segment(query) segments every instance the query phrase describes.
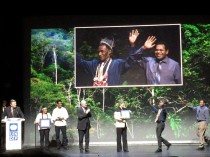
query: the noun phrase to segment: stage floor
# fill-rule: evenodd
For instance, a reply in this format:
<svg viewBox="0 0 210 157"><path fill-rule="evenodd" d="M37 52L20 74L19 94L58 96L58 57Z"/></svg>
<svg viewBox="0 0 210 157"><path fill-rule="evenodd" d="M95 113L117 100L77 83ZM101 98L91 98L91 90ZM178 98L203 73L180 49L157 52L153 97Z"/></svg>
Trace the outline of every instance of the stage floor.
<svg viewBox="0 0 210 157"><path fill-rule="evenodd" d="M52 147L47 151L42 151L38 148L32 147L23 147L23 149L19 151L1 151L0 156L3 157L9 157L13 156L20 157L69 157L210 157L210 147L205 146L205 150L197 150L197 145L178 145L172 144L172 145L168 151L164 145L161 153L154 153L158 146L154 145L141 145L129 146L129 152L116 152L116 146L90 146L90 153L80 153L78 147L79 146L70 146L68 151L61 148L60 150L57 150L56 147Z"/></svg>

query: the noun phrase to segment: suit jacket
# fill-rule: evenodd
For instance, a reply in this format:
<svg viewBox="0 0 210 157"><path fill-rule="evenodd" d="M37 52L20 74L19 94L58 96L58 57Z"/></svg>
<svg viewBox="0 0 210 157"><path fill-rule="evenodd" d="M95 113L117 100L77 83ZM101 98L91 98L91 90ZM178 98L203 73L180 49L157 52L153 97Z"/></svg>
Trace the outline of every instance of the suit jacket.
<svg viewBox="0 0 210 157"><path fill-rule="evenodd" d="M125 60L123 59L113 59L109 67L108 72L108 79L107 81L109 86L120 85L122 84L121 75L122 74L130 67L130 60L129 58ZM92 81L95 76L97 68L100 63L101 62L97 59L91 61L89 60L83 60L77 53L76 58L77 69L83 70L92 78L91 82L94 82ZM82 83L78 82L77 81L77 86L81 86L80 84ZM106 69L106 66L105 67Z"/></svg>
<svg viewBox="0 0 210 157"><path fill-rule="evenodd" d="M0 113L0 117L4 116L3 115L3 107L1 105ZM5 112L5 109L4 110Z"/></svg>
<svg viewBox="0 0 210 157"><path fill-rule="evenodd" d="M20 108L20 107L17 106L13 111L13 115L12 116L11 110L11 106L7 106L9 107L5 107L7 108L5 109L3 114L2 115L2 119L6 118L4 117L7 116L7 118L24 118L24 115Z"/></svg>
<svg viewBox="0 0 210 157"><path fill-rule="evenodd" d="M86 128L91 128L90 122L89 118L91 117L91 113L90 112L87 114L85 113L82 107L79 107L77 110L78 120L77 129L80 130L86 130Z"/></svg>

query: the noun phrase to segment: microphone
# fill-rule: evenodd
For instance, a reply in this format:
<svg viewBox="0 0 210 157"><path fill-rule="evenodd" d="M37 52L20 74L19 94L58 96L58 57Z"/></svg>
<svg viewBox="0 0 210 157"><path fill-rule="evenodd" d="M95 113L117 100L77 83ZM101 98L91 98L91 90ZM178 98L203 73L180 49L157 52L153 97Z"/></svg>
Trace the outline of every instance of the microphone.
<svg viewBox="0 0 210 157"><path fill-rule="evenodd" d="M86 113L89 113L90 111L90 107L89 109L87 106Z"/></svg>

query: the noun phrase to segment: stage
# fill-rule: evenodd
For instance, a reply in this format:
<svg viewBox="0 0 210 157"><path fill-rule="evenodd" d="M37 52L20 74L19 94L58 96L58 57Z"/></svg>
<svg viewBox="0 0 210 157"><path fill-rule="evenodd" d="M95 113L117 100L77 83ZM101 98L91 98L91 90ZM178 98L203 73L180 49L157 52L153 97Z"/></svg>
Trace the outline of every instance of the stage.
<svg viewBox="0 0 210 157"><path fill-rule="evenodd" d="M156 148L157 150L157 145L135 145L129 146L129 152L117 152L116 150L116 146L90 146L90 153L80 153L78 147L79 146L70 146L68 150L65 150L62 148L59 150L56 149L56 147L50 147L49 150L44 150L42 151L38 148L33 147L29 147L23 146L22 150L16 151L1 151L0 156L3 157L9 157L13 156L22 157L54 157L210 157L210 147L206 146L204 150L197 150L197 145L193 144L192 145L172 144L172 145L168 151L164 145L162 149L163 151L159 153L155 153Z"/></svg>

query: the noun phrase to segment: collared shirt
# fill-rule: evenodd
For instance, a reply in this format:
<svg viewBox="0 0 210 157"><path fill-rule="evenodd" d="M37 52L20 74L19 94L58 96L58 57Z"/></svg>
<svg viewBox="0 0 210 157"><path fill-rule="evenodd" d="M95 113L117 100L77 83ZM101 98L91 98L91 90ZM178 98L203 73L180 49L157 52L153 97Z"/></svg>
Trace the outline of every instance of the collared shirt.
<svg viewBox="0 0 210 157"><path fill-rule="evenodd" d="M5 111L6 107L2 107L2 113Z"/></svg>
<svg viewBox="0 0 210 157"><path fill-rule="evenodd" d="M53 110L52 115L52 122L53 122L55 126L65 126L67 125L66 121L68 117L69 118L68 112L67 112L66 108L63 107L59 108L57 107ZM65 118L63 120L59 120L58 117L63 118Z"/></svg>
<svg viewBox="0 0 210 157"><path fill-rule="evenodd" d="M143 52L146 51L142 48L135 50L134 48L130 51L132 51L132 59L133 61L137 61L141 67L145 69L146 72L147 84L156 85L157 83L156 79L157 73L158 62L156 58L152 57L143 57ZM159 84L180 84L181 82L181 69L179 63L166 56L162 61L161 63L161 67L160 78Z"/></svg>
<svg viewBox="0 0 210 157"><path fill-rule="evenodd" d="M164 106L161 110L158 120L159 121L165 122L167 117L167 111L165 107ZM158 109L153 105L151 105L152 110L156 113L158 113L159 109Z"/></svg>
<svg viewBox="0 0 210 157"><path fill-rule="evenodd" d="M201 106L203 107L199 106L194 106L196 107L188 107L194 110L195 112L196 110L196 117L197 121L206 121L207 125L209 121L209 108L206 106Z"/></svg>

